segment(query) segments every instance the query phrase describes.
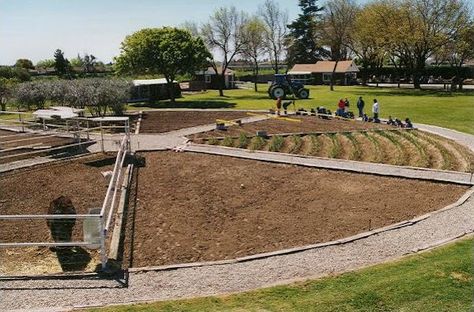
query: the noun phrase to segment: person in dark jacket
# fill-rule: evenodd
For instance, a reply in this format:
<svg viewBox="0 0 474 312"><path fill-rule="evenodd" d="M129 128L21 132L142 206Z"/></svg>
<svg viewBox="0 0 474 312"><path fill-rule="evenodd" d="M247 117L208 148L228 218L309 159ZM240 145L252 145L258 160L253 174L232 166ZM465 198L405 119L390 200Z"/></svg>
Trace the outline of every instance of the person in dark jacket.
<svg viewBox="0 0 474 312"><path fill-rule="evenodd" d="M357 102L357 106L359 113L359 117L363 117L364 113L363 111L364 109L365 103L362 97L359 97L359 98Z"/></svg>

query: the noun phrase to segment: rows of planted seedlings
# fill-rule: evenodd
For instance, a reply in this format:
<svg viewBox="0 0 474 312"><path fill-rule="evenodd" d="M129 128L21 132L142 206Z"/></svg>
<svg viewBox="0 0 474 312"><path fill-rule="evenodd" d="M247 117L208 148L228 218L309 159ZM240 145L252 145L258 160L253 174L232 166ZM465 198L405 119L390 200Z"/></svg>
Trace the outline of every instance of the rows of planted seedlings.
<svg viewBox="0 0 474 312"><path fill-rule="evenodd" d="M243 133L238 137L210 138L206 141L206 144L254 150L287 153L321 157L373 162L397 165L430 168L445 170L468 171L473 170L474 156L465 148L449 140L416 130L408 130L398 129L394 130L355 131L351 132L324 133L297 135L273 135L269 137L249 136Z"/></svg>

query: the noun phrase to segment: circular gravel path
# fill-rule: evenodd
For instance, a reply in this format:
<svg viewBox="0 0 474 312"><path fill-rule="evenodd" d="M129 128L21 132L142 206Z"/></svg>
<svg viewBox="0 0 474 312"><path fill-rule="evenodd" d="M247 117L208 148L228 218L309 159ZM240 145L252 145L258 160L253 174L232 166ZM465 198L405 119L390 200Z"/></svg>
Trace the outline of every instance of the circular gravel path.
<svg viewBox="0 0 474 312"><path fill-rule="evenodd" d="M130 273L127 286L115 280L100 279L96 275L73 280L56 278L44 279L10 280L0 280L0 310L5 311L26 309L47 311L68 310L75 307L92 306L183 298L238 292L304 279L321 277L331 273L339 273L395 259L405 255L434 247L474 232L474 188L471 188L462 201L446 210L439 211L401 227L365 237L349 242L326 246L293 253L249 261L216 265L208 265L168 270L156 270ZM442 132L433 127L428 129L474 149L470 142L474 142L473 136L441 128ZM179 141L174 134L166 143L172 144ZM155 140L148 138L150 147Z"/></svg>

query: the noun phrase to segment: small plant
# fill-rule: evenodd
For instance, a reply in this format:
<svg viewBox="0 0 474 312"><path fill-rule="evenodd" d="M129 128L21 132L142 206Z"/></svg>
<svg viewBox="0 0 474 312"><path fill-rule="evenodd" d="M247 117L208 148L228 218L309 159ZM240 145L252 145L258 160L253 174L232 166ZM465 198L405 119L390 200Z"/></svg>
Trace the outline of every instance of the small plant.
<svg viewBox="0 0 474 312"><path fill-rule="evenodd" d="M383 153L380 146L380 143L377 138L376 138L367 132L365 131L361 133L371 142L374 147L374 157L373 161L378 163L382 163L383 159Z"/></svg>
<svg viewBox="0 0 474 312"><path fill-rule="evenodd" d="M379 135L388 139L396 148L398 152L398 155L396 161L395 159L395 164L398 165L403 165L407 163L408 163L408 154L401 143L398 138L387 131L379 130L375 130L375 132Z"/></svg>
<svg viewBox="0 0 474 312"><path fill-rule="evenodd" d="M284 142L284 138L281 136L280 136L277 135L272 137L269 143L270 144L269 149L269 151L274 152L278 152L282 149Z"/></svg>
<svg viewBox="0 0 474 312"><path fill-rule="evenodd" d="M234 145L234 140L232 139L233 138L228 136L224 138L221 144L223 146L229 147L233 147Z"/></svg>
<svg viewBox="0 0 474 312"><path fill-rule="evenodd" d="M420 161L418 162L418 166L423 167L430 167L431 165L429 158L426 152L425 148L414 135L406 131L396 131L396 133L410 142L416 147L420 155Z"/></svg>
<svg viewBox="0 0 474 312"><path fill-rule="evenodd" d="M356 138L354 137L352 133L348 132L343 134L350 140L350 141L353 147L350 157L351 160L360 160L362 155L361 148L360 150L360 145Z"/></svg>
<svg viewBox="0 0 474 312"><path fill-rule="evenodd" d="M312 155L316 155L319 151L321 149L321 145L318 139L318 136L316 135L310 135L311 146L309 154Z"/></svg>
<svg viewBox="0 0 474 312"><path fill-rule="evenodd" d="M329 158L337 158L340 156L342 149L339 141L337 137L337 134L328 134L328 135L332 141L332 147L329 153Z"/></svg>
<svg viewBox="0 0 474 312"><path fill-rule="evenodd" d="M432 145L437 149L438 149L442 157L443 161L441 168L443 170L448 170L453 169L454 165L454 160L453 155L449 152L447 148L436 139L427 135L422 135L423 139L430 143ZM414 136L419 137L421 137L420 133L416 131L415 132L411 132Z"/></svg>
<svg viewBox="0 0 474 312"><path fill-rule="evenodd" d="M247 148L247 147L249 143L249 139L244 132L240 133L238 141L238 147L241 148Z"/></svg>
<svg viewBox="0 0 474 312"><path fill-rule="evenodd" d="M249 146L251 150L261 150L266 143L266 140L263 138L258 136L251 138L250 144Z"/></svg>
<svg viewBox="0 0 474 312"><path fill-rule="evenodd" d="M294 154L298 153L298 152L301 148L303 141L301 137L302 136L300 136L295 135L291 137L291 139L292 145L290 150L289 153L293 153Z"/></svg>
<svg viewBox="0 0 474 312"><path fill-rule="evenodd" d="M212 145L219 145L220 141L219 143L219 140L213 137L212 137L207 140L207 144Z"/></svg>

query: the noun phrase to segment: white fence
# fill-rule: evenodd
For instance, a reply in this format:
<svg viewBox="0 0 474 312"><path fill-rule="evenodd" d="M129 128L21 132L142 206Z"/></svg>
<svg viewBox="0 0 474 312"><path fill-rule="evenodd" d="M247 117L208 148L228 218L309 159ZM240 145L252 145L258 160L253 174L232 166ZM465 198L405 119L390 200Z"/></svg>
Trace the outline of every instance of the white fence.
<svg viewBox="0 0 474 312"><path fill-rule="evenodd" d="M29 220L44 220L46 224L46 220L65 220L70 219L86 221L86 220L93 221L92 224L96 224L99 228L97 229L98 237L88 235L87 230L84 226L83 236L84 240L65 242L33 242L29 241L15 242L0 242L0 248L35 247L71 247L82 246L86 247L97 246L100 248L101 262L102 269L106 269L107 261L107 257L106 242L114 214L118 205L117 199L120 195L120 186L123 180L125 170L124 165L126 158L130 151L130 138L127 132L122 139L117 154L113 170L110 179L102 206L99 213L92 214L40 215L0 215L0 221ZM87 240L85 236L89 236Z"/></svg>

